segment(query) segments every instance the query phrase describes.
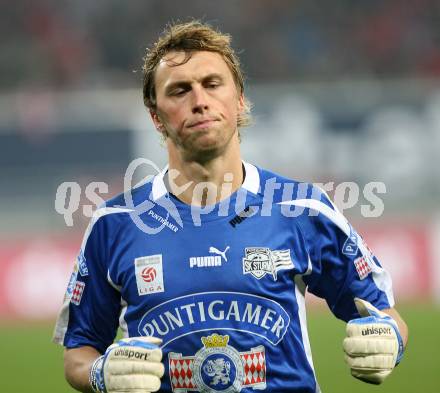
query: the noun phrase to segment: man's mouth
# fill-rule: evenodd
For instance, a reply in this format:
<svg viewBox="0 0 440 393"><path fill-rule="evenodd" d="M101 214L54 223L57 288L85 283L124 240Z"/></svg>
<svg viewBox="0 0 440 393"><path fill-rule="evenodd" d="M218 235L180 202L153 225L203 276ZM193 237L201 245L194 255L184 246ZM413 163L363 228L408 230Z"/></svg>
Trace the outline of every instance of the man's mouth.
<svg viewBox="0 0 440 393"><path fill-rule="evenodd" d="M205 119L191 123L190 124L188 127L188 128L197 129L201 129L206 128L210 126L218 120L213 118L211 119Z"/></svg>

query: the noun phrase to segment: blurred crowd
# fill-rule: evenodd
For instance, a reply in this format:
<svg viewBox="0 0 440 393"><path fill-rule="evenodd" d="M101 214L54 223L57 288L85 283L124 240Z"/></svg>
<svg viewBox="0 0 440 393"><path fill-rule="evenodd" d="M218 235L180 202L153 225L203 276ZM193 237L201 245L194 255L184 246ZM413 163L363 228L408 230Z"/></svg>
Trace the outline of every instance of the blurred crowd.
<svg viewBox="0 0 440 393"><path fill-rule="evenodd" d="M361 232L390 271L399 299L440 298L440 154L440 0L36 0L1 1L0 34L0 318L54 318L83 235L93 210L104 200L122 192L167 163L166 151L143 105L141 87L142 56L168 22L198 18L232 35L232 44L240 56L248 81L247 95L253 103L254 126L243 130L241 149L246 160L294 179L325 184L331 198L337 202L336 191L357 203L343 211L352 222L362 221ZM379 217L362 213L371 205L364 195L370 184L379 185L376 194L384 209ZM148 158L155 165L142 164L131 179L125 174L138 157Z"/></svg>
<svg viewBox="0 0 440 393"><path fill-rule="evenodd" d="M349 77L358 78L419 78L440 76L440 2L436 0L407 1L403 0L371 0L367 1L345 0L332 1L314 0L305 1L282 0L196 0L182 1L160 0L103 0L85 1L24 0L15 2L3 2L0 18L0 29L2 40L0 55L0 89L7 90L48 87L59 89L76 87L127 86L137 84L140 78L139 70L145 49L170 20L187 20L191 17L199 18L232 34L234 47L239 51L246 72L251 83L305 80L332 80Z"/></svg>
<svg viewBox="0 0 440 393"><path fill-rule="evenodd" d="M66 226L55 210L54 202L58 187L63 182L72 181L82 185L95 181L109 183L109 196L121 192L124 172L132 158L147 157L161 167L166 157L142 104L140 85L142 61L145 51L168 22L198 18L232 35L234 48L238 51L248 78L249 96L254 105L255 126L244 132L243 150L250 161L292 177L317 181L356 181L361 184L377 179L387 184L387 211L438 210L440 187L438 168L440 164L440 0L333 0L128 0L18 0L3 3L0 15L0 167L0 240L3 233L49 230ZM268 129L271 133L271 144L267 143Z"/></svg>

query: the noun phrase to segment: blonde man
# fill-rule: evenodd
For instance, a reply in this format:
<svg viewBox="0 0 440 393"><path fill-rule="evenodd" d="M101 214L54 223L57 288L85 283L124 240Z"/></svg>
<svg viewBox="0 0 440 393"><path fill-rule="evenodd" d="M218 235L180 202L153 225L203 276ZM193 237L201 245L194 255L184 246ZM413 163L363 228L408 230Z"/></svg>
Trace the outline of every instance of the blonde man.
<svg viewBox="0 0 440 393"><path fill-rule="evenodd" d="M306 327L304 296L306 289L326 300L334 314L347 322L347 336L343 344L346 360L354 377L373 383L381 383L401 359L407 338L407 327L395 309L389 276L362 240L323 192L309 184L298 183L244 162L241 157L239 129L250 122L250 106L245 96L243 76L238 59L230 45L230 37L205 24L195 21L169 26L145 56L143 95L155 126L165 140L169 166L151 181L109 201L97 211L86 233L55 331L55 340L65 346L65 375L72 387L84 392L249 392L256 389L272 392L318 392ZM122 328L126 338L112 345L118 326Z"/></svg>

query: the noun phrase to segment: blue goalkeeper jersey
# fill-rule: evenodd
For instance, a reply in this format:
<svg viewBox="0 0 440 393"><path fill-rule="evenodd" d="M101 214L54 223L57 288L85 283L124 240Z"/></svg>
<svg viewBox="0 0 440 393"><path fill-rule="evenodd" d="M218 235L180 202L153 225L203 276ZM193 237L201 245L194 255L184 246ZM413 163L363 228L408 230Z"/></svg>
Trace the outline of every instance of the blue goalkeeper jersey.
<svg viewBox="0 0 440 393"><path fill-rule="evenodd" d="M345 321L359 317L353 301L354 297L365 299L380 309L394 306L390 277L361 238L323 192L312 185L290 180L244 162L245 179L240 189L216 205L197 207L185 204L167 191L164 180L165 170L147 183L109 201L95 212L84 237L55 330L54 340L68 348L92 346L103 353L113 341L119 326L125 336L154 336L162 339L163 360L166 370L160 392L249 392L260 389L270 392L320 392L314 370L306 325L305 290L325 299L334 315Z"/></svg>

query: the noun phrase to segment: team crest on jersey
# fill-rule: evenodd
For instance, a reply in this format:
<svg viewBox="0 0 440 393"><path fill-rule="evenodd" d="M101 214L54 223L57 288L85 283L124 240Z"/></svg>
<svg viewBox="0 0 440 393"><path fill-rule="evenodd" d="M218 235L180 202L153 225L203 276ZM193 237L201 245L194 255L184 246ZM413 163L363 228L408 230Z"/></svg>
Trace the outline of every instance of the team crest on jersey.
<svg viewBox="0 0 440 393"><path fill-rule="evenodd" d="M164 292L162 258L162 254L157 254L159 255L145 256L137 258L134 260L136 281L139 296L151 294L160 292Z"/></svg>
<svg viewBox="0 0 440 393"><path fill-rule="evenodd" d="M260 279L267 274L271 274L275 282L277 279L278 270L291 269L295 268L290 255L290 249L282 250L270 250L269 248L255 247L250 247L245 249L245 256L243 259L243 274L252 274L255 278Z"/></svg>
<svg viewBox="0 0 440 393"><path fill-rule="evenodd" d="M226 393L238 393L244 388L251 388L261 390L266 389L266 368L265 347L261 345L246 352L239 352L233 347L229 345L229 335L214 334L201 338L203 346L194 356L184 356L180 353L169 352L169 375L173 392L184 393L192 391L211 393L219 392Z"/></svg>

